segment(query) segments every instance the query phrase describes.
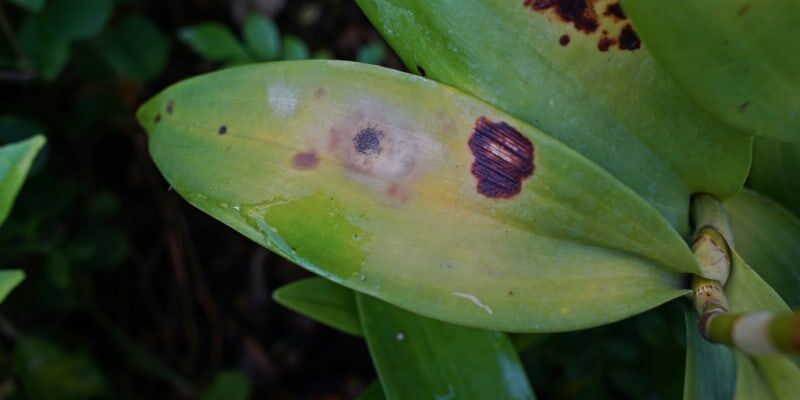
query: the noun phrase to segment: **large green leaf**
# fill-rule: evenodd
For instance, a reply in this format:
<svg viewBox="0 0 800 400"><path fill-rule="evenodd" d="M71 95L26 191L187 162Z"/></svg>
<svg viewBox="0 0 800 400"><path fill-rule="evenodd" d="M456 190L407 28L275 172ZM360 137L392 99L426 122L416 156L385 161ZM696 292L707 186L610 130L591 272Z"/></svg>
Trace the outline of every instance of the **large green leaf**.
<svg viewBox="0 0 800 400"><path fill-rule="evenodd" d="M386 398L391 399L458 398L493 399L533 399L534 396L524 370L511 343L505 334L449 324L411 313L369 296L357 294L356 297L366 340Z"/></svg>
<svg viewBox="0 0 800 400"><path fill-rule="evenodd" d="M732 399L736 380L736 371L734 363L734 353L725 346L708 342L700 335L698 327L698 316L693 307L687 307L685 311L687 346L683 400Z"/></svg>
<svg viewBox="0 0 800 400"><path fill-rule="evenodd" d="M626 13L631 16L646 45L661 64L700 105L731 125L750 133L800 143L800 23L800 2L793 0L721 0L705 1L687 0L667 1L623 0Z"/></svg>
<svg viewBox="0 0 800 400"><path fill-rule="evenodd" d="M353 291L335 283L319 277L313 277L304 279L282 286L273 293L273 298L279 303L295 311L341 331L357 336L363 336Z"/></svg>
<svg viewBox="0 0 800 400"><path fill-rule="evenodd" d="M773 399L788 400L795 399L800 390L800 369L787 356L781 355L760 356L748 357L736 351L737 373L737 399L761 399L764 391L764 386L768 387ZM729 280L725 288L730 305L730 311L734 313L762 311L785 312L791 310L777 293L754 271L750 268L738 254L734 251L732 270Z"/></svg>
<svg viewBox="0 0 800 400"><path fill-rule="evenodd" d="M746 190L723 204L730 217L735 235L736 249L760 276L793 308L800 307L800 219L773 201L752 191Z"/></svg>
<svg viewBox="0 0 800 400"><path fill-rule="evenodd" d="M753 161L748 181L748 186L782 204L796 215L800 216L800 163L800 144L787 143L759 137L754 140Z"/></svg>
<svg viewBox="0 0 800 400"><path fill-rule="evenodd" d="M605 323L641 312L685 293L677 273L699 271L688 247L656 210L605 171L547 135L475 99L428 80L384 68L344 62L306 61L242 67L190 79L165 90L142 107L137 117L149 133L151 155L170 184L192 204L290 260L329 279L419 313L457 323L510 331L548 331L580 328ZM513 166L533 162L533 175L524 179ZM505 161L487 169L485 154ZM499 146L516 146L513 154Z"/></svg>
<svg viewBox="0 0 800 400"><path fill-rule="evenodd" d="M43 136L38 135L29 139L19 142L0 147L0 226L4 222L11 210L14 201L24 181L28 171L36 155L46 141Z"/></svg>
<svg viewBox="0 0 800 400"><path fill-rule="evenodd" d="M356 0L359 5L411 70L478 96L560 140L606 169L658 209L683 236L689 234L688 211L690 194L698 192L711 193L723 199L735 194L743 185L749 165L751 139L734 132L694 105L659 67L645 48L637 48L638 40L626 20L606 13L607 7L617 1L599 1L403 0ZM619 37L623 39L621 44L600 51Z"/></svg>

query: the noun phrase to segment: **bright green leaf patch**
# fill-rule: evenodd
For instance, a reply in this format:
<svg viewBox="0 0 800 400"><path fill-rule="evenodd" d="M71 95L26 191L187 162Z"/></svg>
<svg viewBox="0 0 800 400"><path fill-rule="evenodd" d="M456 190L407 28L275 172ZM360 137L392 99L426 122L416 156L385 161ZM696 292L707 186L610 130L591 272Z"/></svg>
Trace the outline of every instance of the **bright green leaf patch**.
<svg viewBox="0 0 800 400"><path fill-rule="evenodd" d="M635 27L654 56L680 85L703 107L724 121L748 133L787 141L800 142L800 47L798 41L800 37L800 2L793 0L746 0L704 1L688 0L666 1L623 0L624 10L632 19Z"/></svg>
<svg viewBox="0 0 800 400"><path fill-rule="evenodd" d="M276 290L273 294L274 299L279 303L299 313L346 333L357 336L363 336L353 291L342 286L318 277L314 277L297 281L286 285Z"/></svg>
<svg viewBox="0 0 800 400"><path fill-rule="evenodd" d="M210 61L240 62L249 59L249 55L245 51L237 38L226 26L216 22L208 22L197 25L181 29L178 35L180 39L190 45L192 49L206 59Z"/></svg>
<svg viewBox="0 0 800 400"><path fill-rule="evenodd" d="M20 270L0 270L0 302L2 302L15 287L21 283L25 276L24 272Z"/></svg>
<svg viewBox="0 0 800 400"><path fill-rule="evenodd" d="M547 135L471 97L428 80L382 68L344 62L308 61L241 67L187 80L162 92L139 110L139 120L149 133L151 155L169 183L191 203L259 243L302 266L346 286L373 295L410 310L452 322L511 331L553 331L597 325L635 314L684 294L678 272L697 272L697 266L685 243L654 209L605 171ZM515 169L505 170L517 179L512 183L483 168L494 156L514 161L524 170L527 161L535 166L528 176ZM523 157L525 143L530 143L533 160ZM501 146L518 146L514 156Z"/></svg>
<svg viewBox="0 0 800 400"><path fill-rule="evenodd" d="M24 141L0 147L0 226L4 222L11 210L14 201L23 183L28 171L31 166L36 155L45 143L44 136L35 136Z"/></svg>
<svg viewBox="0 0 800 400"><path fill-rule="evenodd" d="M266 61L278 59L280 57L282 48L280 33L275 23L270 19L261 15L251 14L246 19L242 31L247 47L252 55L259 60Z"/></svg>
<svg viewBox="0 0 800 400"><path fill-rule="evenodd" d="M736 194L743 184L749 167L751 139L726 127L694 105L656 64L646 48L640 47L623 50L616 41L602 52L602 37L617 39L628 22L606 14L606 6L617 1L589 1L599 25L594 31L580 30L556 14L557 5L536 11L536 2L484 0L356 0L361 8L403 60L408 69L477 96L551 135L600 165L657 208L682 235L688 235L688 207L691 194L700 192L711 193L722 199ZM565 8L571 11L585 2L570 2ZM560 43L566 35L568 45Z"/></svg>
<svg viewBox="0 0 800 400"><path fill-rule="evenodd" d="M511 343L503 333L480 330L445 323L414 314L368 296L357 294L357 301L365 337L385 395L385 399L464 398L535 399L524 370Z"/></svg>

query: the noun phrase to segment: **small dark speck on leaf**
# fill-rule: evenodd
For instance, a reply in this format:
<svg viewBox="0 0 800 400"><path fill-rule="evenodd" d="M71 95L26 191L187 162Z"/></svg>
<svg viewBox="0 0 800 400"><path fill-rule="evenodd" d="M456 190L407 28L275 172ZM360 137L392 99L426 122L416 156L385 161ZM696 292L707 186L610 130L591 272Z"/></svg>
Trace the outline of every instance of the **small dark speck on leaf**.
<svg viewBox="0 0 800 400"><path fill-rule="evenodd" d="M224 125L223 125L218 128L218 134L223 135L226 133L227 133L227 127Z"/></svg>
<svg viewBox="0 0 800 400"><path fill-rule="evenodd" d="M614 44L614 40L610 38L606 37L601 37L603 38L600 38L597 45L599 50L604 52L608 51L609 47Z"/></svg>
<svg viewBox="0 0 800 400"><path fill-rule="evenodd" d="M512 291L508 291L508 295L512 295L515 293Z"/></svg>
<svg viewBox="0 0 800 400"><path fill-rule="evenodd" d="M746 4L742 6L739 9L737 14L740 16L743 16L749 12L751 8L751 6L750 4Z"/></svg>
<svg viewBox="0 0 800 400"><path fill-rule="evenodd" d="M422 76L425 77L427 76L426 72L424 68L418 65L417 68L418 73Z"/></svg>
<svg viewBox="0 0 800 400"><path fill-rule="evenodd" d="M559 41L559 43L563 46L565 46L569 44L570 43L570 39L569 35L563 34L565 35L560 36Z"/></svg>
<svg viewBox="0 0 800 400"><path fill-rule="evenodd" d="M325 95L325 90L322 88L318 88L315 92L314 94L316 98L320 98Z"/></svg>
<svg viewBox="0 0 800 400"><path fill-rule="evenodd" d="M741 112L745 112L747 107L748 107L750 102L748 101L745 102L739 105L739 111Z"/></svg>
<svg viewBox="0 0 800 400"><path fill-rule="evenodd" d="M310 170L316 168L318 165L320 160L317 154L314 150L308 150L310 151L296 153L293 158L292 163L293 167L299 170Z"/></svg>
<svg viewBox="0 0 800 400"><path fill-rule="evenodd" d="M174 101L169 101L166 108L167 113L171 115L173 113L174 109Z"/></svg>
<svg viewBox="0 0 800 400"><path fill-rule="evenodd" d="M154 119L155 123L159 123L160 122L162 117L161 114L162 113L157 113Z"/></svg>

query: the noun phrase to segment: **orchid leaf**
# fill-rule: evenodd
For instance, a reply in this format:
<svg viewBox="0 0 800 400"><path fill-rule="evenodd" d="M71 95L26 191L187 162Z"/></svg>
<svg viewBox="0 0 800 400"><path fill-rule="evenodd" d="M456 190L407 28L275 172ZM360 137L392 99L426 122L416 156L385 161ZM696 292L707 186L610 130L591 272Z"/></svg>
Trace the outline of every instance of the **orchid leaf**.
<svg viewBox="0 0 800 400"><path fill-rule="evenodd" d="M792 142L800 142L800 48L797 43L800 38L800 2L793 0L731 0L699 1L689 0L663 1L623 0L624 10L632 18L634 25L655 58L699 105L730 125L747 133Z"/></svg>
<svg viewBox="0 0 800 400"><path fill-rule="evenodd" d="M699 108L674 84L640 43L636 34L615 1L599 1L401 0L356 0L361 8L403 60L408 69L481 98L551 135L603 167L659 210L681 235L689 235L688 211L690 194L700 192L711 193L722 200L733 195L742 187L749 167L751 139L730 129Z"/></svg>
<svg viewBox="0 0 800 400"><path fill-rule="evenodd" d="M730 218L735 235L735 246L737 250L748 263L782 298L789 306L795 308L800 307L800 220L794 215L775 202L755 192L746 190L723 204Z"/></svg>
<svg viewBox="0 0 800 400"><path fill-rule="evenodd" d="M776 201L793 212L796 216L800 216L800 163L800 144L781 142L765 138L756 138L754 142L753 160L748 182L748 186L760 193Z"/></svg>
<svg viewBox="0 0 800 400"><path fill-rule="evenodd" d="M356 294L357 301L366 340L384 392L386 399L467 398L535 399L524 370L512 344L505 334L449 324L420 316L366 295Z"/></svg>
<svg viewBox="0 0 800 400"><path fill-rule="evenodd" d="M273 293L273 298L279 303L297 312L340 331L356 336L363 336L353 291L340 285L319 277L313 277L304 279L282 286Z"/></svg>
<svg viewBox="0 0 800 400"><path fill-rule="evenodd" d="M710 343L701 336L698 329L698 315L692 307L686 307L685 311L687 346L685 375L683 400L732 399L736 380L736 368L734 362L734 353L723 345Z"/></svg>
<svg viewBox="0 0 800 400"><path fill-rule="evenodd" d="M10 212L16 197L38 152L45 144L44 136L38 135L25 140L0 147L0 226L4 222Z"/></svg>
<svg viewBox="0 0 800 400"><path fill-rule="evenodd" d="M192 204L286 258L333 281L413 311L450 322L507 331L553 331L594 326L636 314L686 293L679 273L699 271L695 261L683 240L657 211L606 171L542 132L470 96L428 80L384 68L347 62L305 61L246 66L193 78L172 86L143 105L137 116L149 134L149 148L154 161L171 186Z"/></svg>

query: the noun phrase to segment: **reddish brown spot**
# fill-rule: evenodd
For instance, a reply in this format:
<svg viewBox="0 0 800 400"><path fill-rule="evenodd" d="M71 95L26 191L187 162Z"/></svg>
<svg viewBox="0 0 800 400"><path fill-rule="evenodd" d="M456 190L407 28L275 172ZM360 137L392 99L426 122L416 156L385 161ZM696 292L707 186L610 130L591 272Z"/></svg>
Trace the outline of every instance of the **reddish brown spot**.
<svg viewBox="0 0 800 400"><path fill-rule="evenodd" d="M529 140L513 127L504 122L493 122L484 117L480 117L476 122L474 130L468 143L474 158L471 168L471 172L477 179L477 188L478 192L489 198L509 198L519 193L522 187L522 181L534 173L534 146Z"/></svg>
<svg viewBox="0 0 800 400"><path fill-rule="evenodd" d="M564 46L568 45L570 41L570 37L568 35L564 34L559 39L559 41L560 45Z"/></svg>
<svg viewBox="0 0 800 400"><path fill-rule="evenodd" d="M622 30L619 36L619 43L618 47L622 50L635 50L640 48L641 42L638 36L630 24L627 24Z"/></svg>
<svg viewBox="0 0 800 400"><path fill-rule="evenodd" d="M314 94L317 99L318 97L318 99L325 95L325 90L322 88L318 88L315 92Z"/></svg>
<svg viewBox="0 0 800 400"><path fill-rule="evenodd" d="M598 27L597 16L593 8L594 0L524 0L524 6L529 7L537 11L544 11L551 9L564 21L573 24L576 29L590 33L595 31Z"/></svg>
<svg viewBox="0 0 800 400"><path fill-rule="evenodd" d="M602 15L614 17L619 20L623 20L628 19L624 13L620 4L618 3L612 3L607 6L605 11Z"/></svg>
<svg viewBox="0 0 800 400"><path fill-rule="evenodd" d="M167 114L171 115L173 113L174 107L174 101L169 101L167 105L166 110Z"/></svg>
<svg viewBox="0 0 800 400"><path fill-rule="evenodd" d="M318 165L320 160L317 154L314 150L308 150L310 151L296 153L292 161L293 167L300 170L310 170L316 168Z"/></svg>
<svg viewBox="0 0 800 400"><path fill-rule="evenodd" d="M609 47L617 42L616 41L616 40L612 38L606 37L601 37L598 42L597 46L599 50L604 52L608 51Z"/></svg>

